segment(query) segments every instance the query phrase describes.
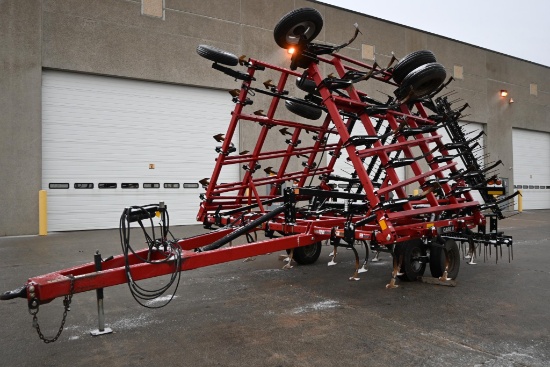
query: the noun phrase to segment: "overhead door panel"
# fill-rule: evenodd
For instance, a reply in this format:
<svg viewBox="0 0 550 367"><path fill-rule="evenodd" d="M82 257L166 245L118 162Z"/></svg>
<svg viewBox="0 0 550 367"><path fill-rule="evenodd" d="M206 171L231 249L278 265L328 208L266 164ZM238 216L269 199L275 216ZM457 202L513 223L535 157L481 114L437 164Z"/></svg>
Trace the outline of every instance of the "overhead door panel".
<svg viewBox="0 0 550 367"><path fill-rule="evenodd" d="M513 129L513 160L514 182L515 188L522 191L523 209L546 209L550 208L550 134L548 133L519 129Z"/></svg>
<svg viewBox="0 0 550 367"><path fill-rule="evenodd" d="M158 83L53 71L44 71L43 76L43 188L48 190L48 227L52 231L117 227L123 208L132 205L142 205L164 201L168 206L172 224L193 224L198 209L200 191L198 181L211 175L214 164L216 143L212 136L226 130L233 106L226 92ZM238 181L237 166L224 171L220 181ZM231 140L238 148L238 135Z"/></svg>

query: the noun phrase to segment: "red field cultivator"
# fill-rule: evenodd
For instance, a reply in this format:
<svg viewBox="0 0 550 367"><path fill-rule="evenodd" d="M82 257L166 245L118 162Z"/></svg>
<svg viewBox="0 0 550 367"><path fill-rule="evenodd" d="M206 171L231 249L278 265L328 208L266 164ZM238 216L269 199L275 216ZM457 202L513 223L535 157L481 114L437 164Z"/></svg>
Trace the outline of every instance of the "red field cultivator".
<svg viewBox="0 0 550 367"><path fill-rule="evenodd" d="M467 134L459 123L467 104L455 107L448 91L452 78L447 79L445 69L430 51L416 51L398 60L394 56L386 66L361 62L337 53L358 37L358 27L350 42L335 46L312 42L323 26L322 16L311 7L291 11L279 21L274 30L275 42L282 48L293 51L289 69L251 58L240 57L206 45L197 46L197 54L213 62L212 68L234 78L241 86L230 92L235 105L227 131L214 137L220 144L212 177L200 181L205 189L197 217L211 232L191 238L169 240L168 213L164 204L125 208L120 225L123 255L103 260L98 254L94 263L31 278L22 288L2 294L2 299L27 298L29 307L35 317L40 305L64 295L66 310L72 294L127 283L139 303L157 297L178 281L182 271L273 252L286 250L288 263L309 264L317 261L324 241L333 247L331 265L336 263L338 247L353 249L357 264L349 280L358 280L361 272L366 271L370 253L389 252L393 257L393 268L387 289L397 287L396 279L453 285L459 271L461 257L467 257L470 263L485 250L495 247L497 261L504 245L512 258L512 238L497 230L507 202L517 194L506 196L504 187L494 172L501 162L484 163L478 159L484 150L478 141L483 132ZM258 134L255 144L249 151L238 151L230 140L240 130ZM136 281L171 273L167 286L153 291L141 288ZM130 229L140 224L149 247L135 252L130 245ZM376 100L361 88L377 82L394 91L385 101ZM242 169L241 181L219 183L220 172L233 164ZM334 171L338 159L347 159L351 174L343 176ZM151 222L159 215L162 222L156 236L145 228L144 223ZM408 178L400 178L397 170L407 166ZM246 238L246 244L230 246L239 237ZM357 245L366 248L366 254L361 261ZM484 201L473 200L472 192L478 192ZM253 106L258 96L266 106ZM423 277L427 264L432 277ZM280 139L277 150L267 148ZM443 143L443 133L450 138L450 143ZM303 97L290 96L290 89ZM270 77L259 83L262 74ZM258 231L265 237L258 241Z"/></svg>

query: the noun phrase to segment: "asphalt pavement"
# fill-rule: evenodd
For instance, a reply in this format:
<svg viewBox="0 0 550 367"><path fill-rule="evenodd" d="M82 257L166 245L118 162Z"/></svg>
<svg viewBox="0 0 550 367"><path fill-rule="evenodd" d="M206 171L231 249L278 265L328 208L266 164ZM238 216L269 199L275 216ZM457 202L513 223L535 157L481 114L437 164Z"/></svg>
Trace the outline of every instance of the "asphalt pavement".
<svg viewBox="0 0 550 367"><path fill-rule="evenodd" d="M479 366L487 367L550 366L550 210L527 211L499 222L500 229L514 237L514 260L509 263L507 255L496 264L494 255L484 263L482 255L477 265L467 265L463 259L456 287L447 287L414 282L400 282L400 288L389 290L384 287L390 281L391 257L382 253L379 262L370 264L368 272L361 274L361 281L348 281L354 267L353 251L340 250L337 266L327 267L331 247L324 247L320 259L315 264L284 270L280 252L182 273L181 283L173 301L161 309L148 309L137 304L125 284L105 289L105 323L115 332L93 338L89 332L99 326L95 291L74 295L63 333L57 342L45 345L37 336L25 300L17 299L0 302L0 366L301 366L438 366ZM27 278L92 261L96 249L105 257L121 253L118 230L103 230L54 233L47 236L0 237L0 293L24 285ZM41 328L46 335L54 335L59 327L63 312L62 300L58 299L41 307L38 315ZM206 231L198 225L172 228L175 237L185 237ZM146 281L148 286L160 286L166 277ZM156 307L164 298L148 304Z"/></svg>

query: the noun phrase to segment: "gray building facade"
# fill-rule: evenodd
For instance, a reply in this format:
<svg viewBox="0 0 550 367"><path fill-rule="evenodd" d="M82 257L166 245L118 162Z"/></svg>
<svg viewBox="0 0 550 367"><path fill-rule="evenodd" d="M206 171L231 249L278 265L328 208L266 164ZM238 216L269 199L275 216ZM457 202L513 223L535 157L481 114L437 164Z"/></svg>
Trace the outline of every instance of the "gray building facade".
<svg viewBox="0 0 550 367"><path fill-rule="evenodd" d="M550 134L550 68L439 36L313 1L297 0L169 0L162 1L114 0L83 1L79 0L0 0L0 188L0 206L3 212L0 218L0 236L34 234L38 233L38 191L42 189L42 78L44 70L53 70L224 90L236 88L233 80L212 71L209 63L197 56L195 50L198 44L208 44L233 53L261 59L276 65L289 66L288 55L273 41L273 27L282 16L295 8L312 7L320 11L324 19L324 27L316 41L338 44L350 39L355 22L363 33L356 42L341 52L358 60L372 52L380 65L387 64L393 52L399 59L412 51L430 49L455 79L452 86L471 107L465 120L483 124L486 132L485 144L491 160L502 160L501 176L508 178L510 187L514 188L513 129L524 129ZM246 131L240 131L240 149L246 149L254 143ZM509 95L505 99L499 95L499 90L507 90ZM154 12L159 3L162 8L160 13ZM373 95L378 92L373 85Z"/></svg>

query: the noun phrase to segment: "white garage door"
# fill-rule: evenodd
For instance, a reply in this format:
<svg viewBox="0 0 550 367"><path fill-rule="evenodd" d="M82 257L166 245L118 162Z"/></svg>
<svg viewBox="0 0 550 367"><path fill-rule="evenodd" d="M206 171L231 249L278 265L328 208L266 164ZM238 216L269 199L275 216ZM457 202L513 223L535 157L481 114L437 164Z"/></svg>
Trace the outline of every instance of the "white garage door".
<svg viewBox="0 0 550 367"><path fill-rule="evenodd" d="M524 209L546 209L550 208L550 133L532 131L520 129L513 129L513 159L514 181L515 188L522 190Z"/></svg>
<svg viewBox="0 0 550 367"><path fill-rule="evenodd" d="M171 224L195 224L200 201L199 194L204 191L197 182L211 174L217 155L214 150L218 144L211 136L226 131L233 105L227 92L157 83L52 71L44 71L43 79L43 188L48 191L48 230L53 231L111 228L118 228L120 215L125 207L132 205L144 205L164 201L168 206ZM224 172L219 182L238 181L238 166ZM238 135L232 141L238 148Z"/></svg>

